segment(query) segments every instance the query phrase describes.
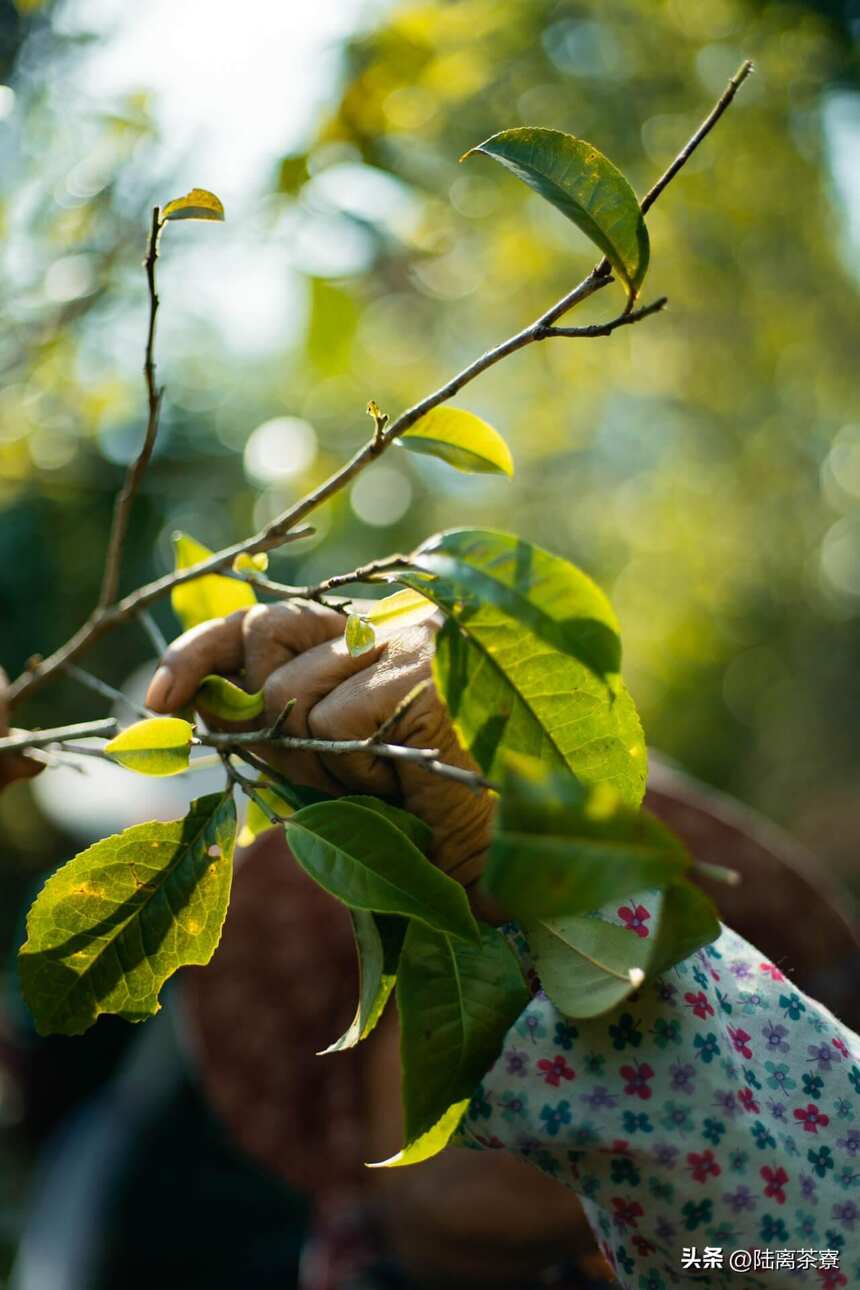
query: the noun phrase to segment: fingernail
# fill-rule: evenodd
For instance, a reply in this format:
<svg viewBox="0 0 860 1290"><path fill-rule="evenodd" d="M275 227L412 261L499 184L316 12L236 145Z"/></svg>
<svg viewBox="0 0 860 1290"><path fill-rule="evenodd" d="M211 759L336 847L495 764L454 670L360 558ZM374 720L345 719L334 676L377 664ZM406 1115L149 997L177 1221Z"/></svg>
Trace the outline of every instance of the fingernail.
<svg viewBox="0 0 860 1290"><path fill-rule="evenodd" d="M170 697L174 684L174 678L170 669L162 664L156 671L149 686L146 697L146 705L156 709L168 709Z"/></svg>

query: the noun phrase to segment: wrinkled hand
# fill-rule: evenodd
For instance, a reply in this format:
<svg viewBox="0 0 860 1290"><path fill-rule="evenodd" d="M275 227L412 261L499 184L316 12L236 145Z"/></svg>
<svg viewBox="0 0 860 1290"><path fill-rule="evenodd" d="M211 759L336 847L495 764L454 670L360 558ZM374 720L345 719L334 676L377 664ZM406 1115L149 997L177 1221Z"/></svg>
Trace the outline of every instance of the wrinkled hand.
<svg viewBox="0 0 860 1290"><path fill-rule="evenodd" d="M378 629L376 647L356 658L350 655L343 638L346 619L341 613L314 603L290 601L245 610L189 630L169 647L150 685L146 702L155 712L175 712L191 702L204 676L210 673L224 674L251 692L263 690L265 709L256 727L271 726L291 698L297 701L281 727L283 734L328 740L364 738L373 735L417 684L429 679L438 617L434 614L404 626ZM256 750L294 782L321 788L333 794L364 791L398 800L432 827L434 838L433 861L463 884L470 887L480 875L489 838L492 803L489 793L477 793L407 762L386 760L366 754L309 753L261 746ZM388 734L390 742L439 750L440 760L476 771L477 767L460 746L446 710L431 681ZM226 725L200 709L212 729L249 729L255 726Z"/></svg>
<svg viewBox="0 0 860 1290"><path fill-rule="evenodd" d="M43 769L41 765L27 757L16 754L1 754L0 759L0 790L19 779L31 778L36 775ZM8 679L5 672L0 667L0 737L4 737L11 733L8 720L8 703L7 699Z"/></svg>

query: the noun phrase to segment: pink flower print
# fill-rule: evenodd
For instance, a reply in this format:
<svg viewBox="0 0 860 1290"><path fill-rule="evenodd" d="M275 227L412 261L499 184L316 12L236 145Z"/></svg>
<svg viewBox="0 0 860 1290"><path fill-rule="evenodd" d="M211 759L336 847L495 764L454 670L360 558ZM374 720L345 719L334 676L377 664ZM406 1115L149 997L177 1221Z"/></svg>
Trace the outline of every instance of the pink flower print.
<svg viewBox="0 0 860 1290"><path fill-rule="evenodd" d="M835 1037L831 1040L833 1045L842 1056L843 1058L848 1059L849 1055L849 1051L843 1040L839 1037Z"/></svg>
<svg viewBox="0 0 860 1290"><path fill-rule="evenodd" d="M635 1234L632 1239L632 1243L642 1257L646 1257L655 1252L656 1248L647 1238L640 1234Z"/></svg>
<svg viewBox="0 0 860 1290"><path fill-rule="evenodd" d="M648 1063L641 1063L634 1066L627 1065L620 1067L620 1074L627 1081L624 1088L625 1094L638 1097L643 1100L651 1099L652 1091L647 1082L654 1076L654 1071Z"/></svg>
<svg viewBox="0 0 860 1290"><path fill-rule="evenodd" d="M826 1127L829 1123L829 1117L818 1109L816 1105L809 1103L805 1109L795 1109L793 1113L794 1117L803 1124L804 1131L816 1134L819 1126Z"/></svg>
<svg viewBox="0 0 860 1290"><path fill-rule="evenodd" d="M748 1112L756 1113L760 1110L759 1103L755 1100L752 1088L745 1088L738 1091L737 1097L744 1110Z"/></svg>
<svg viewBox="0 0 860 1290"><path fill-rule="evenodd" d="M537 1068L543 1072L543 1077L546 1083L555 1087L559 1086L562 1079L572 1081L575 1077L575 1071L567 1063L563 1055L558 1053L553 1060L544 1059L537 1061Z"/></svg>
<svg viewBox="0 0 860 1290"><path fill-rule="evenodd" d="M730 1026L727 1029L735 1050L747 1059L752 1059L752 1050L748 1045L751 1035L741 1028L734 1028Z"/></svg>
<svg viewBox="0 0 860 1290"><path fill-rule="evenodd" d="M764 962L759 964L760 971L768 975L775 982L784 982L785 978L781 971L772 964L768 962Z"/></svg>
<svg viewBox="0 0 860 1290"><path fill-rule="evenodd" d="M627 1200L621 1197L612 1197L611 1201L614 1211L612 1218L613 1222L619 1229L634 1228L638 1227L638 1218L642 1216L644 1212L643 1208L637 1201Z"/></svg>
<svg viewBox="0 0 860 1290"><path fill-rule="evenodd" d="M760 1174L765 1182L764 1195L775 1200L780 1205L785 1204L785 1196L784 1185L789 1179L789 1175L781 1166L774 1168L770 1166L765 1166L760 1169Z"/></svg>
<svg viewBox="0 0 860 1290"><path fill-rule="evenodd" d="M847 1278L840 1272L838 1268L818 1268L817 1273L821 1283L822 1290L835 1290L848 1285Z"/></svg>
<svg viewBox="0 0 860 1290"><path fill-rule="evenodd" d="M625 906L618 908L617 913L624 923L627 929L632 931L641 938L647 938L650 932L645 923L651 918L650 912L643 905L636 905L635 908Z"/></svg>
<svg viewBox="0 0 860 1290"><path fill-rule="evenodd" d="M706 1182L709 1176L717 1177L721 1172L721 1168L715 1159L713 1151L708 1149L700 1154L691 1152L687 1156L687 1162L691 1169L692 1177L694 1181L702 1183Z"/></svg>
<svg viewBox="0 0 860 1290"><path fill-rule="evenodd" d="M687 992L684 997L687 1004L691 1007L694 1014L701 1019L707 1019L707 1017L714 1015L714 1010L703 991L701 991L695 994L691 992Z"/></svg>

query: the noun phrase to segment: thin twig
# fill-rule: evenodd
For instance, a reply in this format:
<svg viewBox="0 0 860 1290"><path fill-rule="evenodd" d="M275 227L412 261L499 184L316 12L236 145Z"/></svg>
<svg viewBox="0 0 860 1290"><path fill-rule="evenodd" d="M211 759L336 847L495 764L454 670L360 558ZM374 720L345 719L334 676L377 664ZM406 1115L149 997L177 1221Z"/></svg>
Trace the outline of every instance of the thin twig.
<svg viewBox="0 0 860 1290"><path fill-rule="evenodd" d="M272 736L269 731L235 732L210 732L198 734L195 738L196 743L228 752L237 751L248 746L265 746L282 750L305 751L334 755L366 754L394 761L408 762L427 771L458 782L475 791L486 789L498 790L497 786L480 774L440 761L438 749L416 748L376 741L375 737L347 740L329 740L283 735Z"/></svg>
<svg viewBox="0 0 860 1290"><path fill-rule="evenodd" d="M632 311L624 313L605 323L570 328L551 326L546 328L543 333L544 337L595 338L609 335L621 327L636 323L663 310L668 302L666 297L662 297L648 305Z"/></svg>
<svg viewBox="0 0 860 1290"><path fill-rule="evenodd" d="M94 675L72 663L65 663L62 668L65 673L89 689L114 702L124 705L137 715L144 719L150 719L154 714L143 706L137 703L122 692Z"/></svg>
<svg viewBox="0 0 860 1290"><path fill-rule="evenodd" d="M160 210L157 206L153 209L145 266L149 298L149 317L143 371L147 391L148 417L143 444L137 458L130 464L122 487L116 499L111 531L109 538L102 584L97 608L105 608L116 599L120 576L123 552L134 499L151 457L157 437L161 404L164 390L156 387L154 352L156 321L159 303L156 287L156 270L159 237L162 225Z"/></svg>
<svg viewBox="0 0 860 1290"><path fill-rule="evenodd" d="M108 631L183 583L228 567L238 554L269 551L301 535L295 529L306 517L343 488L424 415L453 397L466 385L515 351L550 337L556 321L575 306L610 283L610 266L604 258L579 284L530 325L479 357L446 383L409 408L361 447L353 457L320 485L249 538L229 546L186 569L172 572L141 587L113 606L101 606L64 645L47 658L37 661L14 681L7 692L10 706L40 688L63 663L75 658ZM752 64L745 61L731 79L723 95L675 159L641 201L643 213L651 207L728 108L740 86L752 70Z"/></svg>
<svg viewBox="0 0 860 1290"><path fill-rule="evenodd" d="M671 164L641 200L640 204L643 215L647 212L723 115L730 105L742 84L755 69L751 60L745 60L731 78L724 92L711 111L675 158Z"/></svg>
<svg viewBox="0 0 860 1290"><path fill-rule="evenodd" d="M233 766L228 752L221 752L221 760L231 784L240 788L259 808L272 824L278 824L285 823L288 817L278 814L257 790L257 785Z"/></svg>
<svg viewBox="0 0 860 1290"><path fill-rule="evenodd" d="M136 615L139 621L159 657L165 653L168 647L168 643L152 615L143 609Z"/></svg>
<svg viewBox="0 0 860 1290"><path fill-rule="evenodd" d="M102 719L41 730L20 732L0 738L0 753L11 752L18 752L29 747L39 748L71 738L89 736L107 736L115 733L119 723L113 718Z"/></svg>
<svg viewBox="0 0 860 1290"><path fill-rule="evenodd" d="M394 554L368 563L350 572L332 576L318 583L301 586L279 583L259 574L250 574L242 578L259 589L281 597L311 600L319 600L327 593L340 587L359 582L376 582L380 580L378 575L399 568L406 568L409 564L409 557L402 554ZM337 608L342 606L331 606Z"/></svg>

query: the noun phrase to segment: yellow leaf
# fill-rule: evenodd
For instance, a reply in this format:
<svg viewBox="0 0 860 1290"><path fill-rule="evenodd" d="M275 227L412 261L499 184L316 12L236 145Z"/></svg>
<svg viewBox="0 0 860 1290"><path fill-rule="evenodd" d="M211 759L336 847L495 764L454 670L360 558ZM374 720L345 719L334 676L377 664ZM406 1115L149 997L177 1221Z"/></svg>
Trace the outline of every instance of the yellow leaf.
<svg viewBox="0 0 860 1290"><path fill-rule="evenodd" d="M156 776L168 776L178 774L188 769L190 748L193 728L187 721L173 717L143 719L124 730L105 746L104 750L114 761L138 773Z"/></svg>
<svg viewBox="0 0 860 1290"><path fill-rule="evenodd" d="M263 551L252 555L247 553L241 553L235 557L232 567L235 573L265 573L268 568L268 555Z"/></svg>
<svg viewBox="0 0 860 1290"><path fill-rule="evenodd" d="M162 210L162 219L171 221L189 219L224 221L225 217L223 205L216 195L204 189L194 188L186 195L168 202Z"/></svg>
<svg viewBox="0 0 860 1290"><path fill-rule="evenodd" d="M424 620L437 611L434 603L419 593L411 589L404 589L374 603L374 607L363 615L367 622L375 626L380 626L394 620L405 619L410 625Z"/></svg>
<svg viewBox="0 0 860 1290"><path fill-rule="evenodd" d="M367 1164L368 1168L385 1168L405 1166L419 1163L436 1155L447 1145L468 1107L468 1099L452 1104L431 1129L395 1154L385 1160Z"/></svg>
<svg viewBox="0 0 860 1290"><path fill-rule="evenodd" d="M362 617L356 614L349 614L345 630L345 640L351 657L358 657L372 649L376 642L373 626Z"/></svg>
<svg viewBox="0 0 860 1290"><path fill-rule="evenodd" d="M256 597L252 587L247 583L218 574L208 574L173 588L171 595L172 607L185 631L214 618L225 616L239 609L247 608L256 603ZM203 561L213 554L211 550L187 534L177 533L173 537L175 552L175 566L177 570L185 569Z"/></svg>
<svg viewBox="0 0 860 1290"><path fill-rule="evenodd" d="M439 407L430 411L402 436L399 442L410 451L432 455L467 473L500 473L512 477L514 470L513 460L507 444L494 428L471 412L449 407Z"/></svg>

